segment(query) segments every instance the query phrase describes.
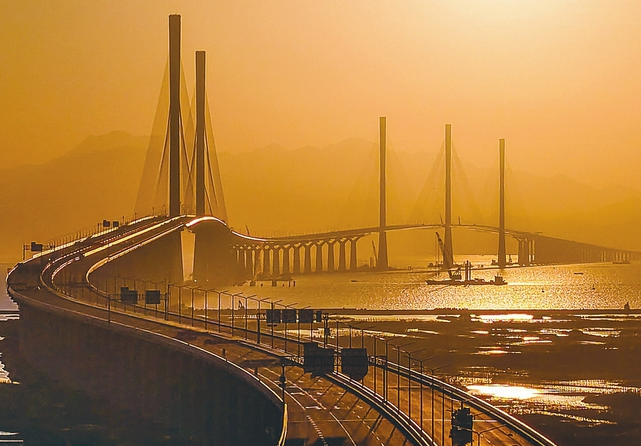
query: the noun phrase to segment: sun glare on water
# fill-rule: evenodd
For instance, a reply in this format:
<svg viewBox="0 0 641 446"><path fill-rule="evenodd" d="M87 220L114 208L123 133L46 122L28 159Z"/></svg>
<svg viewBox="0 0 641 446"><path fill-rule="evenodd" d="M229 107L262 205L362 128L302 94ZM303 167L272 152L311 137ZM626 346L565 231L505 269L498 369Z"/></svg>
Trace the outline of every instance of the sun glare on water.
<svg viewBox="0 0 641 446"><path fill-rule="evenodd" d="M496 398L513 399L527 399L532 398L538 395L539 391L535 389L521 386L497 385L471 385L467 387L471 393L491 396Z"/></svg>
<svg viewBox="0 0 641 446"><path fill-rule="evenodd" d="M480 315L479 320L484 323L501 322L508 322L506 321L515 322L521 321L525 322L529 321L533 319L533 315L527 314L519 314L516 313L512 314L500 314Z"/></svg>

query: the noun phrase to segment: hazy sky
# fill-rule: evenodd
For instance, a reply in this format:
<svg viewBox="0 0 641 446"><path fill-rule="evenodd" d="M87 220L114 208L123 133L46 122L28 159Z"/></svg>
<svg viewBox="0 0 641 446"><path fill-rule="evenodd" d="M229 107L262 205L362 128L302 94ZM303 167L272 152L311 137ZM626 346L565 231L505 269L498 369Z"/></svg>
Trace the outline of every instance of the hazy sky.
<svg viewBox="0 0 641 446"><path fill-rule="evenodd" d="M193 51L204 48L208 55L208 89L219 151L245 151L275 142L291 149L307 145L324 146L352 136L376 141L378 116L387 115L390 146L399 150L435 152L442 145L444 123L453 124L453 140L459 156L486 166L496 163L498 138L506 137L511 167L550 174L563 173L598 185L619 183L641 188L641 2L617 0L581 1L546 0L402 1L283 1L55 0L0 0L0 167L44 161L72 148L87 136L121 129L141 136L150 132L167 54L167 14L180 13L183 17L183 56L188 82L193 82Z"/></svg>

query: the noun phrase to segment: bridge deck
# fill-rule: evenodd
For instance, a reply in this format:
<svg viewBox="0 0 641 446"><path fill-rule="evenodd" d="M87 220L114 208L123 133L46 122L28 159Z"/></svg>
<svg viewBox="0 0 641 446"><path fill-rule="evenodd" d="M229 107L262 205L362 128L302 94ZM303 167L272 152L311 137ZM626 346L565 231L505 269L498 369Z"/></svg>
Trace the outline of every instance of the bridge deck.
<svg viewBox="0 0 641 446"><path fill-rule="evenodd" d="M286 366L286 399L289 410L289 425L287 445L391 445L412 443L399 427L399 418L407 425L410 399L412 416L409 425L425 431L426 444L444 445L449 442L450 417L452 409L456 408L454 400L443 392L418 383L408 393L405 377L389 373L389 394L386 402L377 395L370 399L357 396L360 385L364 396L367 389L356 382L340 384L345 379L337 374L326 377L312 377L297 366ZM153 315L125 314L112 310L110 316L112 322L150 331L165 336L186 340L193 346L224 358L253 373L267 386L280 393L278 382L281 372L281 363L284 356L282 339L275 339L274 348L255 344L249 340L226 333L229 327L194 327L177 321L153 319ZM94 304L100 300L94 289L80 294L85 303L53 291L52 267L42 276L47 287L26 291L29 298L72 312L82 313L90 317L107 320L108 310ZM508 426L478 412L474 411L479 432L484 431L483 438L495 445L533 444ZM87 255L78 257L78 249L72 246L55 254L52 262L62 263L66 257L77 259L68 266L76 273L86 274L90 267L107 254L103 251L84 248ZM167 231L166 226L148 230L149 226L142 226L123 238L129 238L126 246ZM370 372L363 381L364 385L374 389L374 379L382 380L382 369L370 366ZM10 276L9 283L29 283L30 279L16 271ZM389 409L398 413L396 420L389 417ZM398 379L405 383L397 394ZM394 370L395 364L389 364L387 369ZM173 227L184 223L177 219ZM39 274L41 268L30 271ZM385 407L388 411L384 417Z"/></svg>

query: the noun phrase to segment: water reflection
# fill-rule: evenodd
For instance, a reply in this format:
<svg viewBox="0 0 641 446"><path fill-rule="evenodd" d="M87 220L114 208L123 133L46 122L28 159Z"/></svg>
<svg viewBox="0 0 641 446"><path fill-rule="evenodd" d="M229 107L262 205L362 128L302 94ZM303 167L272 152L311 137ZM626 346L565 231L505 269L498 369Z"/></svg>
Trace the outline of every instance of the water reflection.
<svg viewBox="0 0 641 446"><path fill-rule="evenodd" d="M493 404L500 405L509 404L510 412L518 414L540 414L565 418L570 420L592 424L616 424L608 418L610 407L589 401L590 397L595 395L630 394L641 394L641 389L636 387L623 386L619 383L605 380L592 380L558 381L527 385L519 384L488 384L487 379L477 378L468 378L466 386L470 393L488 398ZM583 416L578 411L584 411L590 416Z"/></svg>
<svg viewBox="0 0 641 446"><path fill-rule="evenodd" d="M413 270L387 273L381 272L360 272L341 274L322 274L298 276L296 287L234 287L233 292L248 291L260 298L269 297L319 308L336 308L355 309L360 308L394 310L409 309L417 310L443 308L500 309L528 310L535 309L585 309L622 308L627 301L632 308L641 308L641 262L630 265L599 264L542 266L523 268L509 268L502 272L509 285L500 287L482 286L464 286L448 287L427 285L424 281L435 273ZM490 280L497 271L493 269L474 271L474 276ZM574 274L579 268L583 275Z"/></svg>
<svg viewBox="0 0 641 446"><path fill-rule="evenodd" d="M482 315L478 316L479 320L484 323L503 322L509 321L512 322L524 322L531 321L534 317L530 314L492 314L488 315Z"/></svg>
<svg viewBox="0 0 641 446"><path fill-rule="evenodd" d="M497 384L493 385L473 385L467 386L468 390L473 394L478 394L490 396L495 398L518 399L528 399L533 397L540 393L539 391L533 388L509 385L500 385Z"/></svg>

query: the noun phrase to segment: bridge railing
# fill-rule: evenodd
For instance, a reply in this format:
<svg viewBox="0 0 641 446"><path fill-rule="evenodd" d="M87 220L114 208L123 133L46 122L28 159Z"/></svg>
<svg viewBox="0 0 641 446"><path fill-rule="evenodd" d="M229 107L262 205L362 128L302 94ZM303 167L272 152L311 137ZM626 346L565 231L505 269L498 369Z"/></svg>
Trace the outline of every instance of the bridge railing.
<svg viewBox="0 0 641 446"><path fill-rule="evenodd" d="M357 339L351 332L361 333L360 346L366 345L363 331L337 319L320 323L313 323L307 328L298 323L291 324L267 325L264 319L266 308L290 308L279 302L266 302L253 296L225 291L209 290L162 282L121 277L112 277L96 283L97 293L91 293L69 283L61 287L65 292L81 300L86 300L115 312L122 312L160 319L239 338L254 344L281 351L289 355L292 364L303 364L302 347L305 342L315 341L334 348L337 352L336 357L340 358L340 351L357 343ZM377 341L373 341L374 354L369 355L370 372L362 381L354 381L339 372L340 359L336 360L334 379L349 387L384 413L388 414L395 423L420 444L430 445L443 444L445 437L450 435L447 428L454 405L464 404L475 409L478 417L485 417L497 420L507 428L517 432L533 444L544 446L554 446L553 442L512 416L448 383L417 369L418 360L408 359L407 365L389 360L387 347L384 357L376 352ZM143 293L148 290L164 290L162 303L152 305L123 303L119 299L120 287L128 287ZM437 427L435 421L425 425L422 405L416 406L417 401L423 401L428 391L430 400L441 401L440 419ZM400 357L401 347L394 346ZM400 394L408 395L401 400Z"/></svg>
<svg viewBox="0 0 641 446"><path fill-rule="evenodd" d="M82 259L81 255L70 249L70 254L59 262L52 277L53 285L61 292L73 298L107 309L109 314L113 312L135 314L141 317L156 318L236 337L259 346L280 350L289 355L292 364L303 364L301 349L304 342L317 341L330 345L328 341L332 334L328 319L321 325L311 323L308 330L299 323L281 325L282 329L265 323L262 310L263 306L286 308L292 307L278 302L269 302L239 293L231 293L227 291L207 290L168 283L137 279L93 276L92 283L65 274L65 266ZM549 446L553 443L515 419L463 391L423 373L414 370L410 359L407 366L389 361L387 347L384 361L377 353L375 341L373 355L369 356L370 371L360 383L354 381L352 389L360 389L360 396L375 395L371 400L383 413L395 412L394 419L408 432L416 431L421 444L433 445L440 434L442 445L445 438L447 421L445 403L447 397L452 410L455 402L473 407L482 415L498 419L507 427L520 433L534 444ZM412 415L412 395L416 393L416 383L420 388L419 398L424 399L424 389L430 389L432 401L435 393L439 393L442 405L439 430L435 428L434 415L429 432L423 422L421 406L420 416ZM164 299L153 305L126 302L120 293L122 286L141 292L151 289L164 291ZM340 350L353 346L352 327L337 319L331 322L335 326L333 347L338 359ZM339 373L339 360L336 360L334 375L336 379L349 379ZM401 407L401 393L407 393L407 411ZM361 329L361 347L365 344L364 329ZM384 386L378 386L379 374L384 382ZM390 393L398 398L395 405Z"/></svg>

